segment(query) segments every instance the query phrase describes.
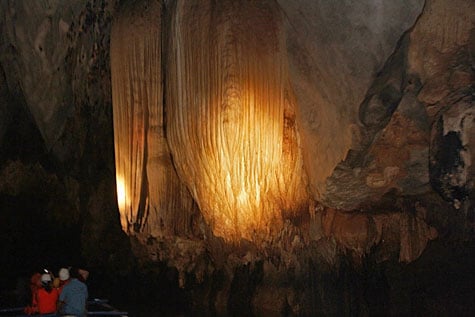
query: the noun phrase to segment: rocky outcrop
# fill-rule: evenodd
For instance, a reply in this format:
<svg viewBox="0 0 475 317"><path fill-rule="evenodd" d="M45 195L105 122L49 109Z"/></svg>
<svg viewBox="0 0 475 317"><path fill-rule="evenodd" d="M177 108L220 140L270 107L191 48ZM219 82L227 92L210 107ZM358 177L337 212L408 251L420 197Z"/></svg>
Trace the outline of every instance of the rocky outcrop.
<svg viewBox="0 0 475 317"><path fill-rule="evenodd" d="M77 21L78 15L83 5L78 3L57 1L28 3L23 1L5 1L1 3L2 19L2 65L8 75L7 80L8 86L14 93L23 95L48 148L51 148L61 135L67 120L73 111L71 79L65 65L65 58L68 52L70 41L68 34L71 24Z"/></svg>
<svg viewBox="0 0 475 317"><path fill-rule="evenodd" d="M418 76L422 86L417 98L425 106L431 127L430 148L430 181L435 190L439 192L443 198L451 201L458 210L474 188L471 181L473 174L472 161L475 135L473 131L474 73L473 68L474 40L473 16L474 6L472 2L458 1L452 4L445 1L428 1L423 15L411 34L411 45L408 56L410 71ZM470 202L463 207L467 208Z"/></svg>
<svg viewBox="0 0 475 317"><path fill-rule="evenodd" d="M346 158L350 149L358 148L362 142L367 142L359 137L359 132L358 108L375 78L397 46L398 39L411 27L422 10L423 1L407 1L389 4L370 1L348 4L339 2L313 1L279 1L288 19L288 48L290 56L292 83L299 103L298 120L299 128L303 141L305 163L312 188L312 196L317 200L325 200L336 207L346 207L350 203L343 198L349 198L355 195L339 194L345 192L343 188L337 187L333 183L327 184L327 178L331 176L339 163ZM342 187L348 181L343 179L337 183ZM400 89L400 84L395 81L396 90ZM375 108L368 111L376 116ZM339 195L338 197L326 198L331 195ZM306 34L305 38L298 34ZM376 122L381 119L375 117Z"/></svg>
<svg viewBox="0 0 475 317"><path fill-rule="evenodd" d="M431 181L434 188L445 199L452 202L455 208L458 209L463 205L468 206L472 203L467 200L470 193L474 191L474 186L473 182L474 170L473 163L474 158L473 149L475 146L475 126L474 124L475 112L473 105L473 97L469 96L463 97L463 94L460 100L460 96L450 96L441 103L448 103L442 109L432 128L431 141L430 161Z"/></svg>

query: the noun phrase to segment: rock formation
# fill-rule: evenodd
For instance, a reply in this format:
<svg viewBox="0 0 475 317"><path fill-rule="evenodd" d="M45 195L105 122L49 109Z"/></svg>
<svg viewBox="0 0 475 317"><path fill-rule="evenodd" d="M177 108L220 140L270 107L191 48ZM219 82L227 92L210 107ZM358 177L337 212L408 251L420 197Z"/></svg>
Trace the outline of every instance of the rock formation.
<svg viewBox="0 0 475 317"><path fill-rule="evenodd" d="M64 257L69 261L80 259L93 269L111 270L125 278L139 273L148 283L129 281L158 294L172 292L176 298L185 298L192 309L260 314L315 315L443 313L443 305L431 305L428 285L419 305L413 304L407 290L415 291L409 275L418 272L418 263L430 263L456 245L463 259L465 245L474 243L474 108L475 4L469 0L345 1L276 0L252 1L125 0L121 1L4 1L0 2L0 206L2 240L2 268L28 268L20 259L34 248L24 246L40 236L40 249L58 256L65 245L71 249ZM56 239L34 228L37 222L56 232L62 243L54 249L47 246ZM14 229L24 223L28 238L23 241ZM462 304L459 311L474 309L473 304ZM26 250L12 257L16 245ZM375 289L380 286L390 294L385 297ZM46 261L39 251L37 261Z"/></svg>

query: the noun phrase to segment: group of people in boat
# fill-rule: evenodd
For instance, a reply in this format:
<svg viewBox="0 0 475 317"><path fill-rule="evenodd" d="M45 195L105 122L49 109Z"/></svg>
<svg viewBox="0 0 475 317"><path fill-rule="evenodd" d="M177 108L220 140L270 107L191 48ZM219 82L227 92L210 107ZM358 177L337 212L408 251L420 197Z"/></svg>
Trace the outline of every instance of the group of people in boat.
<svg viewBox="0 0 475 317"><path fill-rule="evenodd" d="M32 299L31 304L25 308L25 313L29 315L38 314L58 314L64 316L74 316L81 317L87 315L86 305L88 296L88 289L86 283L89 273L85 269L71 268L61 268L56 278L52 272L46 270L42 273L37 272L31 277L30 284Z"/></svg>

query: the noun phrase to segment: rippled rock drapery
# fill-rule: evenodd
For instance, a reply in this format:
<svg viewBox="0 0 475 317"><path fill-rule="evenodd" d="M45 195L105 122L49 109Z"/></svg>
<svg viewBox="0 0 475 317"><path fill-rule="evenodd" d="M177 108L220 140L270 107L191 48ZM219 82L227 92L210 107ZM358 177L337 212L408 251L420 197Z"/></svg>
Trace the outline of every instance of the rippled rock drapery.
<svg viewBox="0 0 475 317"><path fill-rule="evenodd" d="M273 235L280 230L283 221L282 214L298 215L307 211L304 176L295 122L293 93L289 82L281 16L277 6L271 1L256 3L241 1L202 2L198 5L183 1L177 1L171 22L169 57L167 61L167 135L177 170L196 200L207 222L215 234L227 240L238 240L242 237L252 241L261 236Z"/></svg>
<svg viewBox="0 0 475 317"><path fill-rule="evenodd" d="M144 1L123 4L118 10L111 32L111 64L115 151L118 200L123 230L131 235L140 233L145 237L158 237L163 235L186 234L191 230L190 221L194 208L193 202L186 188L178 178L172 164L170 153L165 135L163 98L162 43L162 4L157 1Z"/></svg>

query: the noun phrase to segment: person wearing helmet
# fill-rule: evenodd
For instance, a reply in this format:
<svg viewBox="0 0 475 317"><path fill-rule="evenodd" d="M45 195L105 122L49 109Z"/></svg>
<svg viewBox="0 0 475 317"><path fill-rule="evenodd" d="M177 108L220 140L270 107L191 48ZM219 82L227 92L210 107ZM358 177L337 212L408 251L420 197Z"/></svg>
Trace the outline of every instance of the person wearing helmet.
<svg viewBox="0 0 475 317"><path fill-rule="evenodd" d="M41 314L46 314L55 313L57 308L57 303L59 295L57 289L53 288L51 275L48 273L46 273L41 275L41 284L42 286L38 289L37 294L37 302L38 312Z"/></svg>

